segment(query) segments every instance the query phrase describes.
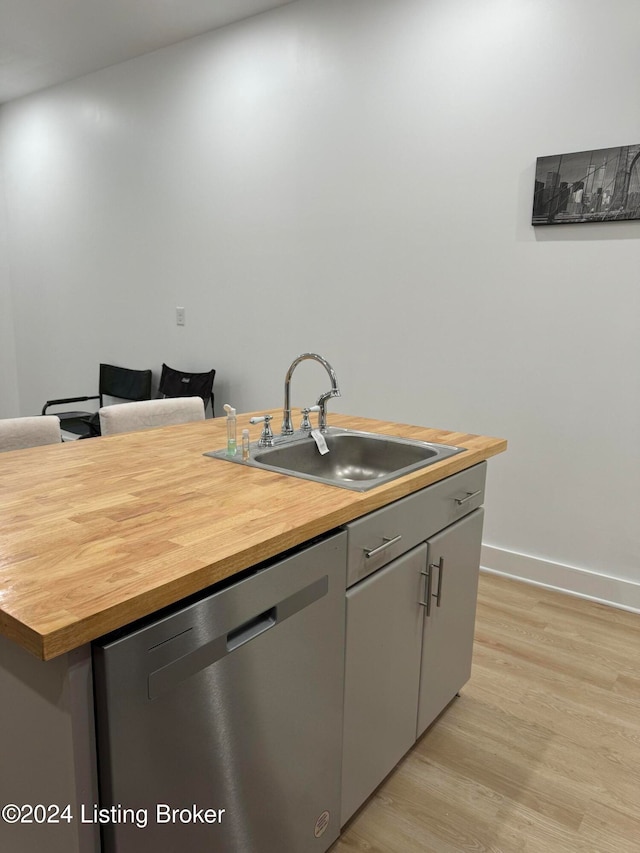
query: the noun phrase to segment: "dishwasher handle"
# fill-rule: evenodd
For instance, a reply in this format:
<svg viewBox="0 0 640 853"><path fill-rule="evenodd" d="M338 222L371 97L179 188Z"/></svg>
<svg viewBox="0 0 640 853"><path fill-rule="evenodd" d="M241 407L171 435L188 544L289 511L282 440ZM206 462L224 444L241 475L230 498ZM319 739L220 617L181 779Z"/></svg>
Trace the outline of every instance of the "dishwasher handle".
<svg viewBox="0 0 640 853"><path fill-rule="evenodd" d="M228 652L233 651L256 637L276 624L277 618L277 612L276 607L271 607L262 613L247 621L238 627L227 633L226 646Z"/></svg>
<svg viewBox="0 0 640 853"><path fill-rule="evenodd" d="M274 605L229 630L204 642L181 656L148 673L148 699L153 700L198 672L219 661L234 651L274 626L278 626L288 619L327 595L329 591L329 575L324 575L301 589L282 599Z"/></svg>

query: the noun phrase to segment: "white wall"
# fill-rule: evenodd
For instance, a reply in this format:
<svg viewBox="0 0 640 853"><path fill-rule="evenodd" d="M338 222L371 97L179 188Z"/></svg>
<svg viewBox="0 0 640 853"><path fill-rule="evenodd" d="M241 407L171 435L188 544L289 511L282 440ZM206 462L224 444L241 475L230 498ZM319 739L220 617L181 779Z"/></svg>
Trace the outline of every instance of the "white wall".
<svg viewBox="0 0 640 853"><path fill-rule="evenodd" d="M4 106L4 143L19 388L23 414L36 412L47 397L93 390L99 360L158 369L163 360L188 370L216 366L218 398L243 410L280 406L285 368L299 352L316 349L334 364L344 393L332 409L509 438L511 450L491 463L486 530L487 554L533 566L571 567L621 579L613 599L637 594L640 580L640 451L639 222L532 229L530 223L535 160L542 155L634 143L640 139L638 20L633 0L520 0L302 0L272 12ZM318 365L304 364L294 384L294 404L308 403L327 384ZM175 326L175 306L186 306L187 326Z"/></svg>
<svg viewBox="0 0 640 853"><path fill-rule="evenodd" d="M10 285L10 269L8 251L8 242L3 169L2 159L0 157L0 418L19 416L18 392L12 304Z"/></svg>

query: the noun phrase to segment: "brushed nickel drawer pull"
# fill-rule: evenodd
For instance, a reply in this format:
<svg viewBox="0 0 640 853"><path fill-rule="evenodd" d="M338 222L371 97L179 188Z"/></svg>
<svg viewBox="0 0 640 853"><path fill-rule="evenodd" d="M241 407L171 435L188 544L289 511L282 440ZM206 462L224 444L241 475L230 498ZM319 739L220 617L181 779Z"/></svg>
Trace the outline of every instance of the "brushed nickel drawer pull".
<svg viewBox="0 0 640 853"><path fill-rule="evenodd" d="M476 491L471 493L466 493L466 497L462 498L455 498L456 505L462 505L473 498L478 496L482 494L482 488Z"/></svg>
<svg viewBox="0 0 640 853"><path fill-rule="evenodd" d="M364 549L365 558L371 558L376 556L380 553L394 544L401 540L402 535L398 535L392 538L383 537L383 544L371 550Z"/></svg>

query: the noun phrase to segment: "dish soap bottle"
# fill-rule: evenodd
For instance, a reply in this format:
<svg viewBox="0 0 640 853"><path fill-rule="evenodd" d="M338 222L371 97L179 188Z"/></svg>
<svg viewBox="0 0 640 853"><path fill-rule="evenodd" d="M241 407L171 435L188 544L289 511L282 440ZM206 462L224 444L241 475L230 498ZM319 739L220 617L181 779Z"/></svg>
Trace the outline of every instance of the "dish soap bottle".
<svg viewBox="0 0 640 853"><path fill-rule="evenodd" d="M236 409L227 404L223 407L227 415L226 421L227 425L227 456L236 456L237 452L236 416Z"/></svg>

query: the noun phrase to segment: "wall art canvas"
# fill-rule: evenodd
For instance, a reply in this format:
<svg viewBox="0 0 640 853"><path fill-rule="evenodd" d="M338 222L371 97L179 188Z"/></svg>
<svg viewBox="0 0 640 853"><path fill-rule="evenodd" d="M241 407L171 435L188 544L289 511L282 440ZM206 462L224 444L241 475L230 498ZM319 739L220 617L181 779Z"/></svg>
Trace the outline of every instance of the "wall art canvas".
<svg viewBox="0 0 640 853"><path fill-rule="evenodd" d="M640 219L640 144L537 158L532 221L532 225L548 225Z"/></svg>

